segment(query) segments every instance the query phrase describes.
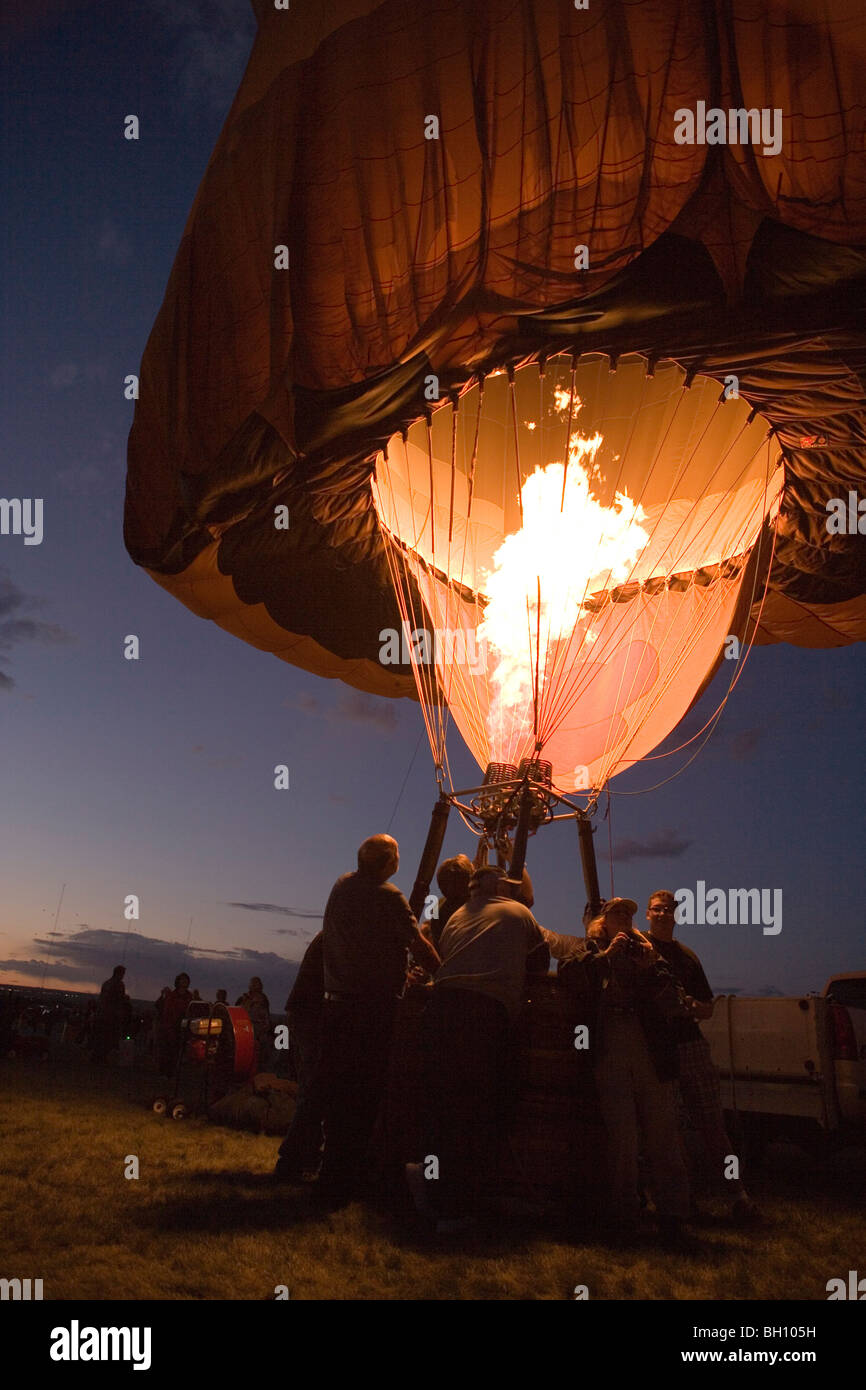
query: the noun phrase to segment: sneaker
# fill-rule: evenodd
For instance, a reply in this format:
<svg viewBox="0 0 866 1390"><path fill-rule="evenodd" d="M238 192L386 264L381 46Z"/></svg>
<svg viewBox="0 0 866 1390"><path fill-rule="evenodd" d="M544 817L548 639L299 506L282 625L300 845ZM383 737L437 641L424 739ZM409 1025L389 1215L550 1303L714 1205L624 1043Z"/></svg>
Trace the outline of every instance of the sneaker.
<svg viewBox="0 0 866 1390"><path fill-rule="evenodd" d="M419 1215L430 1220L435 1219L435 1213L432 1206L422 1163L407 1163L404 1170L407 1186L414 1205Z"/></svg>

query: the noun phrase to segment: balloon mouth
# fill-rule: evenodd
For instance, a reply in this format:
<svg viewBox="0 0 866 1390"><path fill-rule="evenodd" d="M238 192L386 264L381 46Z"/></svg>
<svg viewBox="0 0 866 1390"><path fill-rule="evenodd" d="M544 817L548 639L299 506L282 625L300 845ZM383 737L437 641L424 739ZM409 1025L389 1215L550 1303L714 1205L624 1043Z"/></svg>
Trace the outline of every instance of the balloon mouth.
<svg viewBox="0 0 866 1390"><path fill-rule="evenodd" d="M649 364L644 356L561 355L476 379L390 439L376 459L373 496L406 630L424 639L409 654L422 700L444 699L482 768L496 762L514 766L543 748L557 778L578 772L593 786L615 769L662 727L653 707L663 702L669 727L678 720L713 666L732 619L750 553L778 502L783 478L774 474L779 451L767 424L738 393L737 379L690 375L674 360Z"/></svg>
<svg viewBox="0 0 866 1390"><path fill-rule="evenodd" d="M376 456L372 499L386 539L483 603L496 549L524 525L521 490L535 470L561 464L568 473L584 465L593 497L604 511L616 506L617 493L628 497L652 519L657 538L624 582L603 584L585 596L601 604L612 591L623 597L630 584L666 581L674 574L687 575L745 555L756 537L754 496L765 487L772 432L769 422L739 395L736 377L689 376L675 360L651 361L638 353L617 357L594 352L576 357L566 354L469 379L458 394L431 401L429 409L392 437ZM661 513L674 521L662 532L656 529ZM568 445L575 439L583 446L583 457ZM684 509L700 509L687 524Z"/></svg>

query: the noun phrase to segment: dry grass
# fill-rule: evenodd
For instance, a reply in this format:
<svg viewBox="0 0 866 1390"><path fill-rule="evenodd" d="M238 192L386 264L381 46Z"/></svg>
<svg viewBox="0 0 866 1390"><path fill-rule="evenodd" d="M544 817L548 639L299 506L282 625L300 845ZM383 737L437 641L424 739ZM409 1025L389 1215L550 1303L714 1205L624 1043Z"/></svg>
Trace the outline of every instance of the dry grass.
<svg viewBox="0 0 866 1390"><path fill-rule="evenodd" d="M146 1107L146 1087L139 1078L114 1070L2 1063L0 1131L4 1180L0 1189L0 1275L43 1279L46 1299L270 1299L283 1283L293 1299L572 1299L575 1285L586 1284L591 1299L826 1299L826 1281L863 1265L866 1219L857 1195L863 1188L863 1154L852 1150L818 1170L801 1156L758 1174L751 1185L770 1221L766 1229L747 1236L718 1219L695 1228L699 1251L686 1257L646 1247L627 1252L516 1226L448 1244L430 1242L397 1216L357 1204L323 1216L307 1195L269 1183L278 1140L218 1128L196 1118L179 1123L155 1118ZM124 1178L125 1159L133 1153L140 1161L140 1179Z"/></svg>

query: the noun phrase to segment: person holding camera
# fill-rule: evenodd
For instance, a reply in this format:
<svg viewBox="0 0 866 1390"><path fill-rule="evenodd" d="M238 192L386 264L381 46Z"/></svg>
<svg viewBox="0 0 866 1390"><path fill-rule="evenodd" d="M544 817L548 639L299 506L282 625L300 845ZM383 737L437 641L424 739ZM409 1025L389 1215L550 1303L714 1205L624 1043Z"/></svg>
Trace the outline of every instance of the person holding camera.
<svg viewBox="0 0 866 1390"><path fill-rule="evenodd" d="M615 1234L629 1240L638 1232L640 1209L638 1162L641 1151L646 1159L662 1239L673 1244L680 1240L690 1204L688 1177L679 1141L674 1081L677 1073L677 1050L672 1021L690 1016L679 985L648 939L631 925L638 906L632 899L614 898L604 904L599 914L589 923L582 953L560 966L560 980L574 995L586 1045L576 1053L590 1060L608 1140L610 1186Z"/></svg>

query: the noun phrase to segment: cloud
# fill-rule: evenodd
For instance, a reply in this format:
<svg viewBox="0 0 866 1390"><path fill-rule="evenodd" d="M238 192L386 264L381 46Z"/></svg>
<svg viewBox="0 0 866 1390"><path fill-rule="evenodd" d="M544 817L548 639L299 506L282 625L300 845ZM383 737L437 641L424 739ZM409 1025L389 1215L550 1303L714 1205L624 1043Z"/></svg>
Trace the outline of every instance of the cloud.
<svg viewBox="0 0 866 1390"><path fill-rule="evenodd" d="M731 733L726 740L730 757L736 761L747 761L755 751L762 740L766 731L764 728L752 728Z"/></svg>
<svg viewBox="0 0 866 1390"><path fill-rule="evenodd" d="M109 261L117 265L124 265L130 260L132 253L131 243L123 237L117 225L113 219L106 215L103 218L94 240L96 251L97 259Z"/></svg>
<svg viewBox="0 0 866 1390"><path fill-rule="evenodd" d="M208 767L219 768L234 767L241 766L247 758L228 754L209 752L204 744L195 744L191 750L194 755L201 757Z"/></svg>
<svg viewBox="0 0 866 1390"><path fill-rule="evenodd" d="M767 726L759 726L743 729L732 728L723 718L713 729L707 741L702 756L719 754L739 762L748 761L768 732ZM671 752L688 743L692 752L701 747L706 736L705 726L709 717L709 711L703 707L703 701L700 706L689 711L675 728L658 747L663 752Z"/></svg>
<svg viewBox="0 0 866 1390"><path fill-rule="evenodd" d="M0 661L5 662L14 649L22 642L29 641L45 644L55 644L71 640L69 635L61 626L26 617L16 616L20 610L39 606L41 600L25 595L13 581L8 571L0 566ZM15 683L12 677L0 668L0 690L13 688Z"/></svg>
<svg viewBox="0 0 866 1390"><path fill-rule="evenodd" d="M247 947L219 950L191 946L138 933L85 927L79 928L59 942L56 937L40 936L32 940L37 955L28 960L12 959L0 960L0 970L11 972L40 984L45 977L64 981L72 988L94 988L109 976L114 966L123 961L127 967L126 986L131 996L140 999L155 998L164 984L171 982L181 969L189 973L193 988L199 988L203 998L212 997L218 987L227 987L231 999L241 993L252 973L261 975L273 1008L278 1012L297 972L298 961L291 961L273 952L258 951Z"/></svg>
<svg viewBox="0 0 866 1390"><path fill-rule="evenodd" d="M394 730L398 724L396 711L392 703L355 691L347 691L334 708L332 717L341 720L370 724L388 731Z"/></svg>
<svg viewBox="0 0 866 1390"><path fill-rule="evenodd" d="M80 369L76 363L69 362L61 364L52 371L49 376L49 383L56 389L63 389L73 384L79 375Z"/></svg>
<svg viewBox="0 0 866 1390"><path fill-rule="evenodd" d="M294 909L280 905L258 902L229 902L224 905L248 911L270 913L292 917L319 921L322 920L322 914L318 913Z"/></svg>
<svg viewBox="0 0 866 1390"><path fill-rule="evenodd" d="M355 690L348 690L332 705L327 705L315 695L301 694L294 700L284 702L288 707L298 709L303 713L335 722L350 722L371 725L388 732L394 731L398 726L397 712L392 702L378 697L374 697Z"/></svg>
<svg viewBox="0 0 866 1390"><path fill-rule="evenodd" d="M613 848L614 861L623 862L643 858L676 858L684 854L693 842L671 829L663 829L641 840L627 839L616 843Z"/></svg>
<svg viewBox="0 0 866 1390"><path fill-rule="evenodd" d="M300 694L295 703L297 708L306 713L317 715L325 715L327 710L323 703L318 697L308 694Z"/></svg>
<svg viewBox="0 0 866 1390"><path fill-rule="evenodd" d="M197 108L203 106L213 112L225 113L240 83L256 32L256 22L250 5L233 0L151 0L151 6L169 33L168 64L175 86L176 94L184 105Z"/></svg>
<svg viewBox="0 0 866 1390"><path fill-rule="evenodd" d="M76 362L66 362L58 364L49 374L49 384L55 389L61 390L67 388L83 377L86 381L97 381L104 384L108 378L108 365L105 358L86 362L82 365ZM102 431L103 445L102 451L105 452L104 441L109 435L109 431Z"/></svg>

